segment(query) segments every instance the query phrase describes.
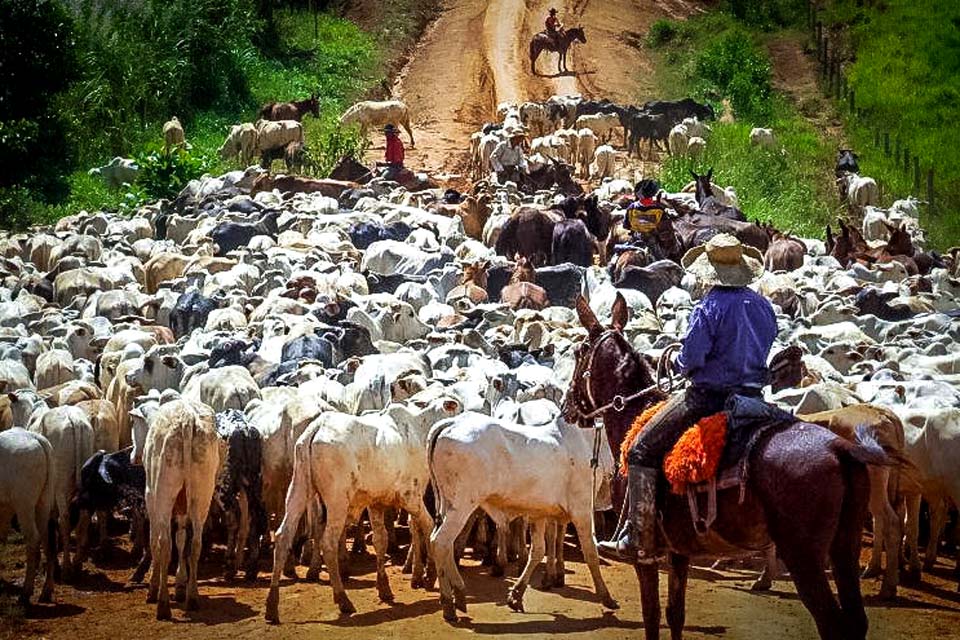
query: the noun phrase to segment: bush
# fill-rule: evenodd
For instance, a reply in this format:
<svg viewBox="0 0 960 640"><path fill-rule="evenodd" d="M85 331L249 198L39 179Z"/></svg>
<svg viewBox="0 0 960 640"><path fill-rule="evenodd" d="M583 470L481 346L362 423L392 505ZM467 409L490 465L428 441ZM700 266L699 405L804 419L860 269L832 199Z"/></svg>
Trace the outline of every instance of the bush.
<svg viewBox="0 0 960 640"><path fill-rule="evenodd" d="M200 154L177 148L167 155L160 148L153 148L135 158L140 168L136 183L149 198L173 198L184 188L189 181L201 177L211 164L211 161Z"/></svg>
<svg viewBox="0 0 960 640"><path fill-rule="evenodd" d="M807 0L727 0L723 4L737 19L750 26L768 30L778 27L792 26L801 22L807 9Z"/></svg>
<svg viewBox="0 0 960 640"><path fill-rule="evenodd" d="M673 41L679 32L679 28L676 22L666 19L658 19L651 25L647 39L648 45L655 48L663 46Z"/></svg>
<svg viewBox="0 0 960 640"><path fill-rule="evenodd" d="M761 124L766 124L772 114L771 96L772 90L770 65L767 58L752 41L750 34L739 27L724 34L709 44L696 58L695 73L701 79L712 85L716 92L723 96L729 97L737 116Z"/></svg>

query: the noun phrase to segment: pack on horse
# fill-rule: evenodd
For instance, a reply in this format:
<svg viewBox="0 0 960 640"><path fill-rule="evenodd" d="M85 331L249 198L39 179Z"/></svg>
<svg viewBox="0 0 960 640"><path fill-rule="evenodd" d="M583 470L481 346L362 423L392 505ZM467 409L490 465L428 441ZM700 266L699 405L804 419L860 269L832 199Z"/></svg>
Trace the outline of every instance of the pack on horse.
<svg viewBox="0 0 960 640"><path fill-rule="evenodd" d="M676 479L659 471L652 484L654 511L629 520L654 525L633 533L640 538L638 548L650 544L655 553L641 557L640 549L626 549L639 580L646 639L658 639L660 615L657 554L666 552L670 563L667 618L673 640L681 639L685 613L685 592L690 557L696 555L728 557L768 550L773 543L787 566L801 599L814 618L821 638L864 639L868 628L859 584L859 557L863 521L867 510L870 486L865 464L895 465L867 431L861 430L853 443L822 427L803 422L754 398L732 395L722 407L725 444L711 480L691 479L684 492L676 493ZM577 348L574 375L563 406L565 418L588 428L600 416L613 452L630 449L624 443L636 422L639 426L657 402L678 402L662 389L648 362L635 351L622 332L628 320L625 300L619 294L612 308L612 326L603 328L583 297L576 308L589 337ZM712 257L705 246L683 260L686 268L710 260L734 269L748 251L728 235L717 243L726 250ZM680 437L682 445L690 433L700 438L707 449L706 423L722 415L717 413ZM826 574L828 559L832 566L840 603L831 593ZM622 478L614 486L614 505L625 499ZM650 486L638 486L631 467L630 492L646 493ZM702 493L707 495L706 518L702 517ZM763 268L750 263L754 277ZM691 401L680 395L680 403Z"/></svg>
<svg viewBox="0 0 960 640"><path fill-rule="evenodd" d="M532 74L538 75L535 65L539 56L544 50L558 53L558 74L568 73L566 58L569 47L575 42L586 43L585 33L583 27L574 27L569 29L557 32L555 37L545 31L536 34L531 41L529 47L529 55Z"/></svg>

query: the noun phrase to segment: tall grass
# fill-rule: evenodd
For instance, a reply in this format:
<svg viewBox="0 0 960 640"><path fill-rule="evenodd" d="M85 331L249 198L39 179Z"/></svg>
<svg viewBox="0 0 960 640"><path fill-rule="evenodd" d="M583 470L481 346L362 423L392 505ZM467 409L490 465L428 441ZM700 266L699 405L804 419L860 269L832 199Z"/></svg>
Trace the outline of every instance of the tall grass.
<svg viewBox="0 0 960 640"><path fill-rule="evenodd" d="M922 167L934 167L937 210L926 213L925 220L933 245L942 248L960 243L960 221L956 218L960 207L960 148L956 143L960 138L960 3L934 0L892 0L882 3L859 3L854 0L833 0L821 17L836 36L843 35L852 56L847 68L848 81L855 91L857 107L864 110L863 118L847 117L847 130L862 160L861 165L865 172L880 180L890 198L901 197L914 192L913 179L874 146L874 130L880 128L920 158ZM925 197L925 179L919 194Z"/></svg>

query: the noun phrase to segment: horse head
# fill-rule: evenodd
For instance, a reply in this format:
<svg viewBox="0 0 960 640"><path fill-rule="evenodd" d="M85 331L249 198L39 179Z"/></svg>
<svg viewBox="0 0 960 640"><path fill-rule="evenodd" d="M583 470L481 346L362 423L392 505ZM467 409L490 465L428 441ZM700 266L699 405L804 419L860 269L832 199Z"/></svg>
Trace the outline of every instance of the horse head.
<svg viewBox="0 0 960 640"><path fill-rule="evenodd" d="M580 26L578 26L567 30L568 38L570 42L577 41L583 44L587 42L584 29Z"/></svg>
<svg viewBox="0 0 960 640"><path fill-rule="evenodd" d="M695 193L698 204L702 205L706 200L708 198L713 196L712 186L711 185L713 172L713 168L711 167L706 174L698 175L695 171L691 170L690 172L694 179L696 192Z"/></svg>

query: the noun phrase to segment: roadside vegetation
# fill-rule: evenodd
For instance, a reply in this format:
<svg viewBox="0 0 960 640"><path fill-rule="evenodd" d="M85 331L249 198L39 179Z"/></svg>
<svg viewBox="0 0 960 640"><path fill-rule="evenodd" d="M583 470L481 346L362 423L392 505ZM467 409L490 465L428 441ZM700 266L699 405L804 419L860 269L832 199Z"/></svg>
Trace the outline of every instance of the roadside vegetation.
<svg viewBox="0 0 960 640"><path fill-rule="evenodd" d="M678 190L692 179L690 171L704 172L713 166L715 183L734 186L747 218L767 221L799 235L822 237L825 226L842 210L833 185L833 165L837 142L825 138L788 99L775 92L771 83L771 65L762 43L766 33L791 25L803 16L803 3L787 3L748 3L747 11L738 19L731 2L717 11L683 21L660 20L652 25L647 44L659 58L657 83L666 99L690 96L712 103L719 117L725 101L731 106L735 122L713 122L705 153L696 160L680 157L666 157L661 169L661 179L666 189ZM749 132L756 126L772 128L782 152L750 147Z"/></svg>
<svg viewBox="0 0 960 640"><path fill-rule="evenodd" d="M308 154L306 173L324 175L342 154L362 155L366 144L355 129L342 130L336 121L343 109L356 99L387 94L395 60L415 41L438 1L390 0L371 13L363 28L340 15L377 2L316 2L325 11L311 14L307 0L142 0L9 0L0 6L0 158L4 158L0 181L0 227L21 227L31 222L52 220L85 209L129 210L147 198L165 197L188 180L207 172L220 172L233 168L216 154L231 124L255 120L262 103L306 98L315 92L320 98L320 119L308 115L303 121ZM86 171L117 156L136 158L143 170L130 190L111 191ZM190 150L167 157L161 153L161 125L175 114L182 121Z"/></svg>
<svg viewBox="0 0 960 640"><path fill-rule="evenodd" d="M818 15L834 41L843 41L846 77L856 92L857 106L865 111L862 120L838 105L842 139L822 126L822 113L810 113L811 105L797 104L772 89L770 67L765 44L773 38L791 38L805 43L810 40L806 25L807 3L803 0L722 1L715 11L683 21L658 20L649 31L647 45L659 58L657 83L665 97L692 96L712 103L720 115L724 98L731 104L736 123L716 123L704 156L696 162L680 158L667 158L661 177L668 188L678 188L690 180L689 169L713 166L720 185L734 185L747 216L771 221L786 229L822 237L825 225L846 212L835 192L833 170L836 149L847 144L859 152L863 174L876 178L883 186L883 205L909 195L925 196L925 183L918 194L910 175L874 145L875 130L881 128L921 157L922 165L935 167L937 210L920 212L934 248L945 249L960 242L960 149L954 143L960 136L960 34L960 5L924 0L893 0L883 3L865 3L854 0L831 0ZM748 137L751 126L772 127L784 154L772 154L750 148ZM822 96L816 101L821 111L832 99Z"/></svg>

